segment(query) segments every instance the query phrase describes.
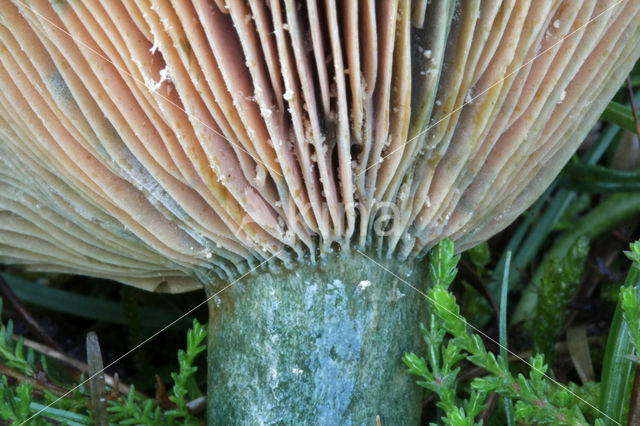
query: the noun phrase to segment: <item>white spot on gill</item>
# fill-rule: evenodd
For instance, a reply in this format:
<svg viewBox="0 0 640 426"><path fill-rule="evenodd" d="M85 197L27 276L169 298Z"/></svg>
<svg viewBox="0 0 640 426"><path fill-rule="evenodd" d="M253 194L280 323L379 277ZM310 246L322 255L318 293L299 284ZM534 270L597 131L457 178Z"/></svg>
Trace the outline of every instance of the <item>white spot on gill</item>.
<svg viewBox="0 0 640 426"><path fill-rule="evenodd" d="M562 103L565 99L567 94L567 91L566 90L562 90L564 91L562 92L558 103Z"/></svg>

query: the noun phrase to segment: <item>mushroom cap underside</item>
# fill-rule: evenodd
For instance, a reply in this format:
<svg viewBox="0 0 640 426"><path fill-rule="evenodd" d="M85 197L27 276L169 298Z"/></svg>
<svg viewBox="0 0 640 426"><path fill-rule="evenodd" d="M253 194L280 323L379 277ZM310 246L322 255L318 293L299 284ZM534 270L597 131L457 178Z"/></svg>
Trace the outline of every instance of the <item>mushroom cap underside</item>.
<svg viewBox="0 0 640 426"><path fill-rule="evenodd" d="M539 196L579 145L640 55L640 1L431 0L347 1L136 1L132 0L27 2L0 1L0 262L22 264L38 270L63 271L109 278L151 290L178 292L197 288L194 270L211 270L225 279L270 259L289 265L355 246L403 259L419 256L444 237L452 238L460 249L479 243L505 227Z"/></svg>

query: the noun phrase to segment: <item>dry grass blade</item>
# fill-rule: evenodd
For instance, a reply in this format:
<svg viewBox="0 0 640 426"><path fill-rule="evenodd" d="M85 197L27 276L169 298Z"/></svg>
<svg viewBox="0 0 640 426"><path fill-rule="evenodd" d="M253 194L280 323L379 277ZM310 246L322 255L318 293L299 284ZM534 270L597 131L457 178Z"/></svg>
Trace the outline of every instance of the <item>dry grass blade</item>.
<svg viewBox="0 0 640 426"><path fill-rule="evenodd" d="M95 426L109 426L109 417L107 411L107 398L106 386L104 378L102 356L97 335L93 332L88 332L86 339L87 357L90 377L89 384L91 395L91 400Z"/></svg>

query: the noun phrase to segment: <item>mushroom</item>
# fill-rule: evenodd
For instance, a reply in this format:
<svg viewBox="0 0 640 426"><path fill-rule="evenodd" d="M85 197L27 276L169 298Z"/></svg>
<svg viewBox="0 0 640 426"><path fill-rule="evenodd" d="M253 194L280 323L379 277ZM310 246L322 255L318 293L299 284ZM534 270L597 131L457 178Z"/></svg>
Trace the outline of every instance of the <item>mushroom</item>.
<svg viewBox="0 0 640 426"><path fill-rule="evenodd" d="M210 300L208 423L371 423L377 414L385 424L415 424L419 420L421 392L403 372L401 355L421 345L417 324L426 314L421 292L427 284L423 254L444 237L452 238L460 251L484 240L510 224L545 188L581 142L640 54L640 2L636 0L534 1L373 0L157 1L112 0L108 1L0 1L0 261L43 271L60 271L108 278L151 291L182 292L204 287Z"/></svg>

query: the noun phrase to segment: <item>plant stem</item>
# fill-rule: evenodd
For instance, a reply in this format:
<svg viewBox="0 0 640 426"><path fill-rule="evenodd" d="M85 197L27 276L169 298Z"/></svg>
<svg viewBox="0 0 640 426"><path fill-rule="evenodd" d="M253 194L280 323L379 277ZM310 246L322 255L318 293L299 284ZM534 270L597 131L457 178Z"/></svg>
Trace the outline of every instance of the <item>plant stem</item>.
<svg viewBox="0 0 640 426"><path fill-rule="evenodd" d="M63 396L68 397L68 389L59 387L53 383L49 382L43 382L32 377L30 377L18 371L3 364L0 364L0 374L14 379L20 383L28 383L33 384L34 388L42 391L47 390L58 396Z"/></svg>
<svg viewBox="0 0 640 426"><path fill-rule="evenodd" d="M614 424L613 419L619 423L623 421L625 398L627 391L631 385L634 364L626 356L633 353L634 347L629 331L629 326L623 318L621 305L619 300L612 322L606 347L603 363L600 396L600 409L607 417L604 424ZM624 285L637 286L640 276L637 268L632 267Z"/></svg>
<svg viewBox="0 0 640 426"><path fill-rule="evenodd" d="M634 379L629 407L629 415L627 424L631 426L634 425L640 424L640 372L635 365L635 370Z"/></svg>
<svg viewBox="0 0 640 426"><path fill-rule="evenodd" d="M18 313L32 331L41 338L44 343L56 350L60 351L60 347L56 343L31 315L29 311L24 306L8 284L0 274L0 294L5 300L9 302Z"/></svg>

